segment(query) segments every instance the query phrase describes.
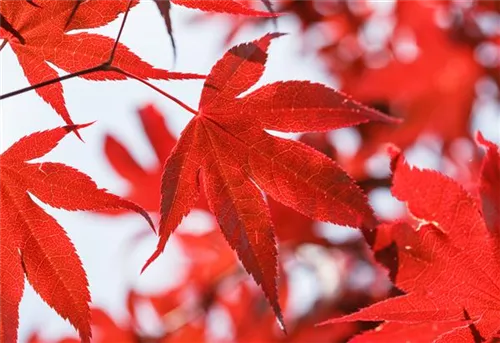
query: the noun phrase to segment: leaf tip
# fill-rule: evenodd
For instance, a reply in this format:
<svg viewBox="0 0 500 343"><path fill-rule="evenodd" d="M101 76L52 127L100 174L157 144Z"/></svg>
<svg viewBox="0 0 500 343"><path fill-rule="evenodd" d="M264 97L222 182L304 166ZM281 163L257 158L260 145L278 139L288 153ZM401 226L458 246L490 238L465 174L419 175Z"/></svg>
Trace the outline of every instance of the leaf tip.
<svg viewBox="0 0 500 343"><path fill-rule="evenodd" d="M491 141L485 138L481 131L477 131L475 139L478 144L481 145L486 148L492 148L496 147L496 144L495 144Z"/></svg>
<svg viewBox="0 0 500 343"><path fill-rule="evenodd" d="M283 316L280 309L279 313L276 313L276 309L275 311L277 322L279 326L281 331L286 335L288 335L288 333L285 324Z"/></svg>
<svg viewBox="0 0 500 343"><path fill-rule="evenodd" d="M85 128L95 123L95 121L94 121L92 122L91 122L83 124L72 124L64 126L63 129L66 130L67 133L73 132L83 143L84 141L80 134L78 130Z"/></svg>
<svg viewBox="0 0 500 343"><path fill-rule="evenodd" d="M158 257L161 253L161 251L157 248L155 251L149 258L141 269L140 274L142 275L152 262L154 262Z"/></svg>
<svg viewBox="0 0 500 343"><path fill-rule="evenodd" d="M393 144L389 144L387 148L387 151L389 155L390 159L390 167L393 174L394 174L398 164L401 157L401 149L395 145Z"/></svg>
<svg viewBox="0 0 500 343"><path fill-rule="evenodd" d="M264 37L268 37L268 39L280 38L279 37L290 35L288 34L290 33L282 32L269 32L271 33L267 33Z"/></svg>

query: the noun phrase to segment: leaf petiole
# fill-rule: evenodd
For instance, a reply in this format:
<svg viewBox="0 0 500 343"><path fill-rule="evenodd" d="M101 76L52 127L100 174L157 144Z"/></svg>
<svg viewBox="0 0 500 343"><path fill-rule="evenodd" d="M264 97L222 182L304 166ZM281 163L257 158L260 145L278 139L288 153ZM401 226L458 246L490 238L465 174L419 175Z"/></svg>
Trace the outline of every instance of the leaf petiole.
<svg viewBox="0 0 500 343"><path fill-rule="evenodd" d="M136 80L142 83L171 100L189 112L195 115L198 115L198 111L197 111L186 104L177 98L167 93L154 85L143 79L129 72L123 70L119 68L110 65L109 70L111 70L117 72L123 75Z"/></svg>

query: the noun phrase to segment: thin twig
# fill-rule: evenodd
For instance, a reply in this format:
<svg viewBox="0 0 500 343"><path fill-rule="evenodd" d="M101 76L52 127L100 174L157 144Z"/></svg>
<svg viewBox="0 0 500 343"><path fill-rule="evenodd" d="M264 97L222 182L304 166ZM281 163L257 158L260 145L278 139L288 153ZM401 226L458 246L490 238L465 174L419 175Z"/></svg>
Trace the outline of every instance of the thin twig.
<svg viewBox="0 0 500 343"><path fill-rule="evenodd" d="M74 73L55 78L41 82L37 84L20 89L4 94L0 95L0 100L6 99L11 97L17 95L46 86L63 81L76 77L81 76L95 72L105 70L108 66L107 62L98 66L79 71Z"/></svg>
<svg viewBox="0 0 500 343"><path fill-rule="evenodd" d="M65 30L67 29L77 12L80 6L85 0L75 0L77 1L74 5L65 25Z"/></svg>
<svg viewBox="0 0 500 343"><path fill-rule="evenodd" d="M113 47L112 51L108 60L109 62L110 67L111 65L111 64L114 59L115 53L125 25L132 4L132 0L129 0L126 11L125 12L118 34Z"/></svg>
<svg viewBox="0 0 500 343"><path fill-rule="evenodd" d="M112 66L111 65L110 69L123 75L136 80L142 83L171 100L186 110L195 115L198 115L198 111L195 110L177 98L169 94L157 87L145 80L129 72L123 70L119 68Z"/></svg>
<svg viewBox="0 0 500 343"><path fill-rule="evenodd" d="M6 40L5 38L0 46L0 51L2 51L4 47L5 47L8 42L7 38Z"/></svg>

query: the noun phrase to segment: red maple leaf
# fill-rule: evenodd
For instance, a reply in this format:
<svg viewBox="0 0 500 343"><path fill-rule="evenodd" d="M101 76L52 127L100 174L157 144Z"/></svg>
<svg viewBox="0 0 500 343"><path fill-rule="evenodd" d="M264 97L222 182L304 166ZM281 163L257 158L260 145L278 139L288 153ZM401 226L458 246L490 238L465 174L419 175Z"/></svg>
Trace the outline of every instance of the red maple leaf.
<svg viewBox="0 0 500 343"><path fill-rule="evenodd" d="M37 0L37 6L32 5L25 1L10 0L0 2L0 13L25 40L24 44L14 35L1 27L0 32L0 37L6 39L17 56L20 64L30 84L34 85L58 77L57 71L51 67L49 63L69 73L74 73L89 68L96 67L104 63L109 59L115 43L114 39L100 35L82 32L78 33L70 33L74 30L88 29L100 27L111 22L127 9L129 1L125 0L108 1L104 0L90 0L80 3L75 0L64 1L42 0ZM130 51L125 45L118 43L112 63L113 66L143 79L164 79L200 78L200 75L177 73L173 73L166 70L154 68ZM55 110L68 124L73 124L66 107L61 83L57 82L35 90L41 98L52 106ZM106 80L125 80L126 76L114 71L99 71L79 76L86 79L99 81ZM68 19L71 14L76 3L81 4L68 24ZM136 5L139 1L133 0L132 5Z"/></svg>
<svg viewBox="0 0 500 343"><path fill-rule="evenodd" d="M276 13L260 11L255 9L251 8L250 4L240 0L208 0L210 1L202 0L170 0L172 3L189 8L194 9L198 9L207 12L212 12L233 14L250 16L271 17L275 17L278 15ZM266 6L269 10L269 2L265 0L261 0Z"/></svg>
<svg viewBox="0 0 500 343"><path fill-rule="evenodd" d="M64 164L47 162L32 163L28 161L41 157L51 151L66 134L87 125L77 125L58 128L33 134L22 139L13 145L0 156L0 179L2 180L0 198L0 309L0 342L15 342L17 337L19 303L23 293L25 276L34 289L48 305L54 308L59 315L68 320L78 330L82 341L89 341L91 335L88 282L80 260L73 245L63 229L57 222L32 200L31 195L47 205L72 211L79 210L91 211L115 208L123 208L135 211L145 217L152 226L151 220L143 209L131 202L108 193L103 189L99 189L88 176Z"/></svg>
<svg viewBox="0 0 500 343"><path fill-rule="evenodd" d="M289 132L324 131L375 120L391 122L391 120L378 112L367 108L338 92L323 85L302 81L278 82L266 85L245 96L241 95L260 79L265 69L268 48L272 39L282 34L267 34L258 40L232 48L213 67L204 85L198 111L190 109L195 116L185 129L165 165L162 183L160 238L157 249L145 265L150 264L163 250L170 235L195 205L200 193L199 175L203 176L204 192L211 210L215 215L222 231L232 248L236 250L243 265L263 289L277 316L282 319L276 292L277 252L272 220L262 192L305 215L316 219L356 227L371 228L374 222L373 214L362 192L340 167L326 156L299 142L279 138L266 133L265 129Z"/></svg>
<svg viewBox="0 0 500 343"><path fill-rule="evenodd" d="M162 17L163 17L166 28L171 40L175 55L176 49L175 40L173 36L173 28L170 14L171 6L171 2L178 5L183 6L187 8L196 9L207 12L240 15L255 17L276 17L279 15L272 11L272 7L269 0L261 0L270 12L266 12L253 9L250 5L240 0L171 0L154 0Z"/></svg>
<svg viewBox="0 0 500 343"><path fill-rule="evenodd" d="M395 285L406 294L380 302L345 317L331 320L331 322L358 321L356 320L394 322L409 325L419 325L425 323L455 322L446 332L437 334L433 342L474 342L493 339L500 330L500 304L499 289L500 265L498 261L499 237L490 231L474 197L468 193L455 181L435 171L411 169L397 152L393 152L393 162L394 178L392 192L399 199L406 202L409 210L420 223L416 228L405 222L382 225L381 229L391 236L398 248L397 257L399 262L395 279Z"/></svg>

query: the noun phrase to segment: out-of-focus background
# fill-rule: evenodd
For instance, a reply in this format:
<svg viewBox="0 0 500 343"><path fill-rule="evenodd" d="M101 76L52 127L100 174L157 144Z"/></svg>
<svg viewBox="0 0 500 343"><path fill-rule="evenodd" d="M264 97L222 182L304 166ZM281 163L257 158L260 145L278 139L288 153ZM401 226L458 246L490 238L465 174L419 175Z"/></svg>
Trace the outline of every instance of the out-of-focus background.
<svg viewBox="0 0 500 343"><path fill-rule="evenodd" d="M370 125L323 134L291 135L286 137L302 140L337 160L359 183L369 196L370 201L380 219L393 219L405 215L405 207L390 196L390 173L383 143L390 140L404 149L411 164L441 170L467 186L473 183L481 150L473 142L478 129L491 141L500 143L499 67L500 63L500 10L496 1L322 1L274 0L275 10L285 13L275 24L270 20L206 14L173 5L172 16L178 56L174 64L171 45L163 22L153 1L143 1L131 11L121 41L143 59L156 67L205 74L229 46L260 37L264 33L276 30L290 34L272 42L265 75L256 87L277 80L307 79L341 89L358 100L406 121L398 127ZM391 293L391 285L383 270L375 266L358 232L354 229L311 221L278 204L270 203L280 242L281 280L279 289L290 334L287 338L280 331L268 306L251 278L244 273L217 229L212 216L201 208L188 217L168 244L164 254L141 275L139 270L156 246L156 238L141 218L133 214L101 214L71 213L41 205L66 229L82 260L87 273L98 326L94 331L95 341L149 341L179 342L216 341L233 342L341 342L370 325L348 324L315 328L314 324L382 299ZM143 129L138 110L145 117L164 117L166 127L176 138L191 118L190 114L137 81L99 82L71 79L63 83L68 109L76 123L97 122L81 131L85 144L72 135L42 160L63 162L88 174L102 187L125 196L133 190L141 192L142 199L157 200L157 185L161 166ZM2 152L24 135L64 124L55 112L33 91L0 102ZM20 341L57 341L64 337L76 337L74 330L39 298L27 283L20 311ZM4 93L29 85L14 54L8 45L0 54L0 91ZM123 178L110 162L122 158L115 148L121 144L139 164L152 171L150 179L134 184ZM152 82L196 108L203 81ZM104 28L89 31L116 37L121 17ZM249 6L261 7L261 1L248 1Z"/></svg>

